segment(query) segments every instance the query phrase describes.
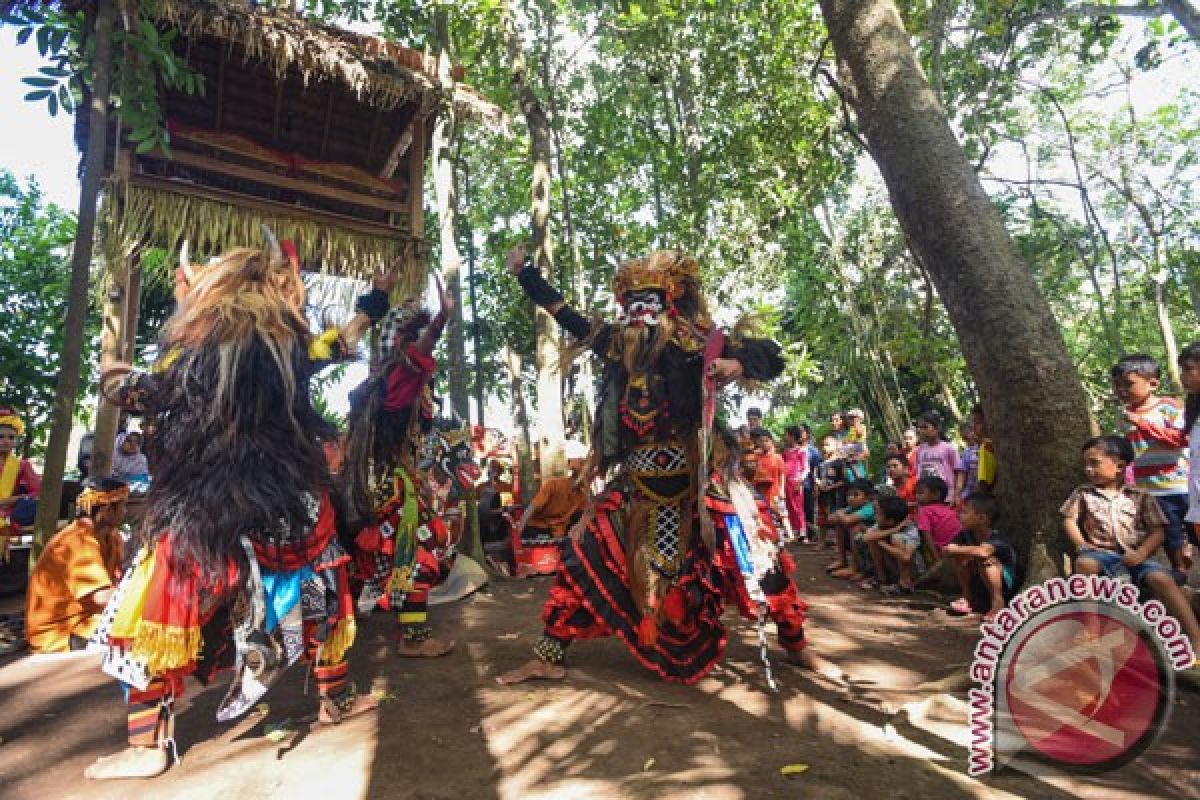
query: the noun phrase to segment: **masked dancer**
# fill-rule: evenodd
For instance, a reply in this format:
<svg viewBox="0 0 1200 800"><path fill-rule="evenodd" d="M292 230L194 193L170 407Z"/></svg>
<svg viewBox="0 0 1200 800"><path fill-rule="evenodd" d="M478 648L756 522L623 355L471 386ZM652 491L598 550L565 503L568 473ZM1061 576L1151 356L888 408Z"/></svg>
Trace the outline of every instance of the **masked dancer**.
<svg viewBox="0 0 1200 800"><path fill-rule="evenodd" d="M827 667L807 649L804 632L805 606L789 576L793 563L772 539L774 535L737 471L740 451L734 438L713 425L717 387L731 381L769 381L785 367L777 343L743 334L744 324L727 334L712 323L700 291L697 261L676 252L656 252L618 267L612 290L622 309L617 322L590 322L572 308L529 262L523 245L510 252L506 263L529 297L605 363L593 436L593 463L610 480L562 547L562 563L543 610L544 631L533 660L497 679L506 684L537 678L564 678L568 647L576 640L617 635L641 664L666 680L690 684L704 676L722 657L727 636L719 618L727 601L747 615L773 619L789 661L811 668Z"/></svg>

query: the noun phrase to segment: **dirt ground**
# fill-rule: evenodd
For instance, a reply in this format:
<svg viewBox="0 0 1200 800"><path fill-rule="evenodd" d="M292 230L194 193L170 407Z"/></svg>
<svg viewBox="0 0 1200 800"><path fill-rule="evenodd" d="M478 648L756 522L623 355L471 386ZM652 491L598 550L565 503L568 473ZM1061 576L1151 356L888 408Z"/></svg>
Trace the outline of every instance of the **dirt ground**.
<svg viewBox="0 0 1200 800"><path fill-rule="evenodd" d="M512 800L528 798L930 798L1175 798L1200 797L1200 694L1180 692L1167 731L1145 755L1117 771L1086 778L1035 778L1013 771L980 782L966 776L964 695L916 693L915 686L965 666L977 637L970 623L920 603L881 602L824 575L819 553L798 553L798 582L810 605L809 639L854 679L854 688L840 689L782 665L778 648L772 650L779 692L769 691L758 659L753 626L729 616L730 643L725 664L693 688L664 684L639 667L617 641L580 643L573 648L569 683L498 687L493 677L525 660L539 632L538 613L549 579L501 580L466 601L432 610L437 627L460 642L453 655L431 662L390 657L395 625L385 614L363 621L351 660L354 679L386 697L380 710L335 727L310 729L299 721L315 709L298 668L270 693L268 717L246 730L218 728L213 714L226 686L197 687L181 702L177 734L184 761L155 781L92 784L81 777L91 760L123 746L124 711L117 687L99 672L95 656L15 657L0 665L0 797L10 800L130 798L397 798L405 800ZM796 763L808 770L787 778L779 770ZM283 725L287 736L279 742L265 732Z"/></svg>

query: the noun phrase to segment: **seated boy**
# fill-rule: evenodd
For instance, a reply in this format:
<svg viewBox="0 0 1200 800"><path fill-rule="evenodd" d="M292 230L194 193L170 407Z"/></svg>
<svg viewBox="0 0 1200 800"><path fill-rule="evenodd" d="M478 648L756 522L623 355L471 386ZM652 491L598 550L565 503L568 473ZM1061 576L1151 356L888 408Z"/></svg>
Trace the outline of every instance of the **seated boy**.
<svg viewBox="0 0 1200 800"><path fill-rule="evenodd" d="M1105 434L1088 440L1083 447L1084 469L1088 482L1075 490L1061 508L1066 534L1077 550L1075 571L1084 574L1104 574L1114 578L1127 576L1140 588L1153 594L1179 623L1190 640L1194 651L1200 646L1200 625L1187 599L1167 569L1152 558L1164 543L1167 520L1160 506L1149 492L1124 483L1125 470L1135 459L1134 447L1125 437Z"/></svg>
<svg viewBox="0 0 1200 800"><path fill-rule="evenodd" d="M856 479L849 484L846 495L847 506L831 515L830 522L835 531L838 554L838 559L826 569L835 577L861 581L864 577L863 570L867 567L855 551L856 535L875 523L875 510L872 502L874 495L874 486L868 479Z"/></svg>
<svg viewBox="0 0 1200 800"><path fill-rule="evenodd" d="M943 555L950 560L959 583L961 595L950 606L950 611L956 614L983 613L989 622L1016 593L1016 556L1014 548L994 530L997 505L993 495L974 493L965 498L959 515L962 530L943 550Z"/></svg>
<svg viewBox="0 0 1200 800"><path fill-rule="evenodd" d="M921 536L915 525L910 521L908 503L898 495L879 498L876 502L877 525L864 532L862 538L867 547L876 578L864 581L860 587L866 589L881 588L885 594L909 594L913 592L915 579L924 572L925 564L920 552ZM893 575L898 576L895 582L880 586L881 582Z"/></svg>
<svg viewBox="0 0 1200 800"><path fill-rule="evenodd" d="M939 559L943 548L950 543L962 529L957 514L946 502L949 488L944 480L937 476L925 476L917 480L915 488L915 497L917 505L916 523L922 537L922 550L927 564L931 565Z"/></svg>
<svg viewBox="0 0 1200 800"><path fill-rule="evenodd" d="M108 478L91 480L76 501L80 517L49 540L30 576L27 599L26 634L32 651L45 653L84 649L120 577L123 543L118 527L124 518L129 489L123 481Z"/></svg>

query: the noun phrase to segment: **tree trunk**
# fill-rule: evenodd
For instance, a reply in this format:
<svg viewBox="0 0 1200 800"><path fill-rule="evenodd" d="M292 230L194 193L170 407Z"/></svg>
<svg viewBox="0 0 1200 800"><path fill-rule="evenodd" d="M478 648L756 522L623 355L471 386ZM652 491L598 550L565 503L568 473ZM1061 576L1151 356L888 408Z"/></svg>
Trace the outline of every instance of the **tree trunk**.
<svg viewBox="0 0 1200 800"><path fill-rule="evenodd" d="M518 473L520 480L520 492L519 503L527 504L532 496L533 476L533 464L532 441L527 403L524 394L521 359L510 347L504 347L503 359L509 374L512 404L519 433L517 441L518 459Z"/></svg>
<svg viewBox="0 0 1200 800"><path fill-rule="evenodd" d="M468 366L466 361L461 276L462 260L458 249L456 224L457 199L454 180L454 163L452 149L458 130L453 100L455 89L450 52L447 11L441 7L434 15L435 36L438 49L437 61L439 82L442 94L432 135L433 176L439 223L439 236L443 278L449 294L455 301L448 327L447 345L448 351L447 365L449 396L454 413L463 420L469 420Z"/></svg>
<svg viewBox="0 0 1200 800"><path fill-rule="evenodd" d="M1038 529L1056 536L1062 525L1057 508L1080 479L1079 447L1089 434L1086 396L1053 315L951 129L918 64L893 0L821 0L821 7L839 62L839 72L871 151L887 185L895 213L916 254L929 271L956 331L968 366L978 386L997 452L1003 527L1024 557Z"/></svg>
<svg viewBox="0 0 1200 800"><path fill-rule="evenodd" d="M472 323L472 337L474 376L473 385L477 416L476 421L481 426L486 426L485 402L485 393L480 325L477 300L476 255L473 232L468 230L465 238L468 268L468 289ZM460 164L462 170L463 186L463 196L469 210L471 201L470 173L465 158Z"/></svg>
<svg viewBox="0 0 1200 800"><path fill-rule="evenodd" d="M552 139L548 117L529 83L526 60L510 5L505 2L503 11L512 86L530 132L532 171L531 202L532 224L530 248L535 266L545 274L553 274L552 242L549 229L551 176ZM543 479L562 474L565 469L563 411L560 363L561 358L556 323L543 309L537 308L535 312L535 361L537 372L537 420L540 472Z"/></svg>
<svg viewBox="0 0 1200 800"><path fill-rule="evenodd" d="M115 14L113 0L97 0L94 36L94 73L90 96L88 141L84 160L76 237L73 251L61 364L44 467L43 482L35 524L34 559L57 526L67 451L79 389L84 326L89 304L88 292L97 210L97 201L102 179L108 128L108 106L111 74L112 34Z"/></svg>

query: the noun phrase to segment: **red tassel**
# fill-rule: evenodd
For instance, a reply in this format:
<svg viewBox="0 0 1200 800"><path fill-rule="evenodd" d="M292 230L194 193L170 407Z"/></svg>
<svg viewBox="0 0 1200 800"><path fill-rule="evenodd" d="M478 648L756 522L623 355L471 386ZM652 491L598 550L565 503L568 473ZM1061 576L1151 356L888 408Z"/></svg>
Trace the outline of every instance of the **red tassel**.
<svg viewBox="0 0 1200 800"><path fill-rule="evenodd" d="M638 635L639 645L645 648L652 647L656 641L658 632L656 622L652 616L644 616L638 626Z"/></svg>
<svg viewBox="0 0 1200 800"><path fill-rule="evenodd" d="M682 623L686 614L686 598L684 592L678 587L672 587L667 593L663 601L662 610L666 619L674 625L678 625Z"/></svg>

